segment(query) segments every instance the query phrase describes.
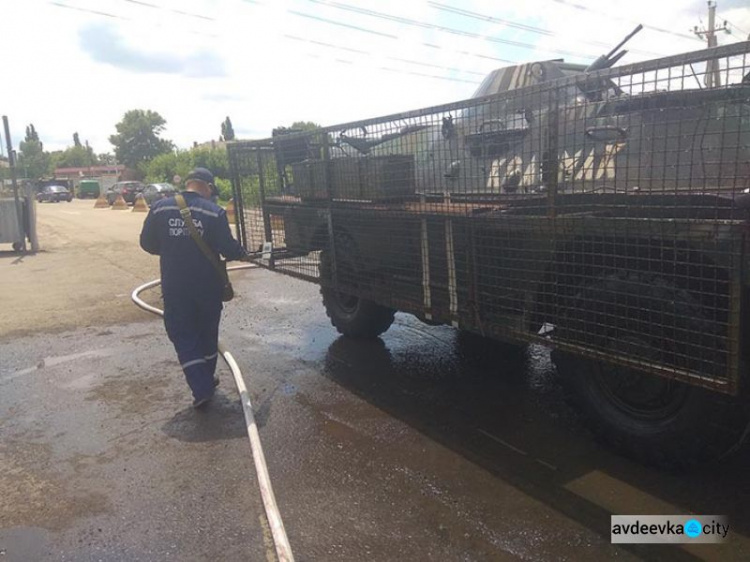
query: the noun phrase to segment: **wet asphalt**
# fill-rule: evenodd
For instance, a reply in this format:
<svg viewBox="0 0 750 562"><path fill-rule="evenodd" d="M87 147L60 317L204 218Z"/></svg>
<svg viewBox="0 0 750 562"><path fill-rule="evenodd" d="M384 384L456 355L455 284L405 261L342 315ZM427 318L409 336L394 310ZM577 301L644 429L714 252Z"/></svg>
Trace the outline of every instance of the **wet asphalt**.
<svg viewBox="0 0 750 562"><path fill-rule="evenodd" d="M394 325L379 341L359 342L339 337L326 318L315 286L262 271L237 274L237 298L226 307L221 337L241 365L252 398L277 499L297 560L747 560L750 556L750 516L746 507L750 491L747 450L728 460L684 474L672 474L635 464L598 445L565 403L546 349L531 346L524 357L489 364L464 350L453 328L428 326L400 313ZM193 412L181 373L160 321L144 315L143 322L13 339L0 344L0 560L274 560L273 550L259 495L241 409L228 370L222 366L220 394L205 412ZM727 514L733 538L725 545L682 546L610 545L610 514Z"/></svg>

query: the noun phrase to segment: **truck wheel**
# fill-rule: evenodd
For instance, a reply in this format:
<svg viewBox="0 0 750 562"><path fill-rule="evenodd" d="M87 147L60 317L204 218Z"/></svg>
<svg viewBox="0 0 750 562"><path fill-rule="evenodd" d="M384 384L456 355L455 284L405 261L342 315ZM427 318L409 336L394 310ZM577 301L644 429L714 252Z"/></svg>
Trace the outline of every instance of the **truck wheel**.
<svg viewBox="0 0 750 562"><path fill-rule="evenodd" d="M496 365L522 361L525 357L527 345L501 341L465 330L459 330L456 336L456 347L459 358L467 364L471 366L483 368L491 368Z"/></svg>
<svg viewBox="0 0 750 562"><path fill-rule="evenodd" d="M603 441L640 462L678 469L723 456L740 444L747 421L747 413L738 400L716 392L583 356L554 350L552 356L571 404L580 412L591 431ZM564 341L684 368L716 376L724 371L722 344L716 324L708 319L703 307L689 293L670 284L660 277L641 273L619 273L602 278L576 295L557 329L557 338Z"/></svg>
<svg viewBox="0 0 750 562"><path fill-rule="evenodd" d="M354 338L367 339L375 338L388 330L394 320L395 310L377 304L371 301L355 296L337 291L334 287L321 285L321 294L326 313L332 324L340 334ZM340 278L356 280L357 264L357 254L352 240L344 235L336 238L337 258L337 266ZM321 279L331 282L333 278L331 257L329 248L320 253L320 271Z"/></svg>

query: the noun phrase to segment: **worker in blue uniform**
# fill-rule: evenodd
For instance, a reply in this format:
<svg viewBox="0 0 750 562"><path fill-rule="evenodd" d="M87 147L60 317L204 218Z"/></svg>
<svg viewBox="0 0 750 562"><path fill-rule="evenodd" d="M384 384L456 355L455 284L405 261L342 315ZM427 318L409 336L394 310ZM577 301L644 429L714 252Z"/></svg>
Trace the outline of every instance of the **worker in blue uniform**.
<svg viewBox="0 0 750 562"><path fill-rule="evenodd" d="M223 278L193 238L181 215L178 199L170 197L154 203L144 222L139 244L147 252L160 256L161 281L164 304L164 322L167 334L174 346L194 399L193 405L197 408L204 405L213 397L218 380L215 375L218 352L218 333L222 308ZM196 168L185 178L185 188L182 195L198 232L211 250L229 260L245 259L247 253L231 233L225 210L211 201L216 195L213 173L204 168Z"/></svg>

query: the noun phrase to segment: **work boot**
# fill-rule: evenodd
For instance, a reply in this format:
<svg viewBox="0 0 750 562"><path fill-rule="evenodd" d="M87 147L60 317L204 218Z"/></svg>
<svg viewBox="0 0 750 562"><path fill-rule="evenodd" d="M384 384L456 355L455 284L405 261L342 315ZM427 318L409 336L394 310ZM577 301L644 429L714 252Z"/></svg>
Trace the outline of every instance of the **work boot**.
<svg viewBox="0 0 750 562"><path fill-rule="evenodd" d="M211 393L211 394L207 396L200 399L195 399L193 402L193 407L196 409L200 409L206 405L214 396L214 392Z"/></svg>

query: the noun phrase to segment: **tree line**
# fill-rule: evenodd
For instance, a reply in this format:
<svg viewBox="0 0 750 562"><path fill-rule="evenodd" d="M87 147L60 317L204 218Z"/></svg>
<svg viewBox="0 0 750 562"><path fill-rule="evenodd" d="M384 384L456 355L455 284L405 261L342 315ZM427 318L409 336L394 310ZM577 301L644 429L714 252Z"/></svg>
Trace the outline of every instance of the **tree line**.
<svg viewBox="0 0 750 562"><path fill-rule="evenodd" d="M192 151L177 151L172 141L161 138L167 122L157 111L135 109L126 112L120 122L115 125L116 133L108 137L114 152L95 153L87 141L81 142L79 132L74 132L72 136L73 143L64 150L46 151L35 126L31 123L26 127L24 139L20 142L17 163L20 173L32 180L53 175L56 168L86 167L98 165L109 165L122 164L128 169L129 175L145 179L159 174L156 170L166 169L164 162L175 156L180 164L171 167L181 169L183 163L188 159L184 154ZM220 140L234 140L235 134L231 120L228 116L221 123L221 133ZM149 169L152 161L159 156L163 157L153 170ZM195 157L201 161L207 160L202 151Z"/></svg>
<svg viewBox="0 0 750 562"><path fill-rule="evenodd" d="M85 140L82 144L78 131L72 134L73 144L63 150L46 152L34 125L28 124L24 139L19 146L18 169L28 179L34 180L47 176L53 176L56 168L64 168L122 164L126 167L128 179L139 179L150 183L171 182L175 176L185 177L191 169L199 166L209 168L215 174L217 187L223 200L231 197L230 171L226 149L223 144L208 143L188 149L177 149L172 141L162 138L167 122L157 111L135 109L126 112L115 127L116 132L108 138L114 152L96 154ZM234 140L236 135L229 116L221 122L220 142ZM320 126L311 122L295 122L289 128L279 126L278 130L313 130Z"/></svg>

